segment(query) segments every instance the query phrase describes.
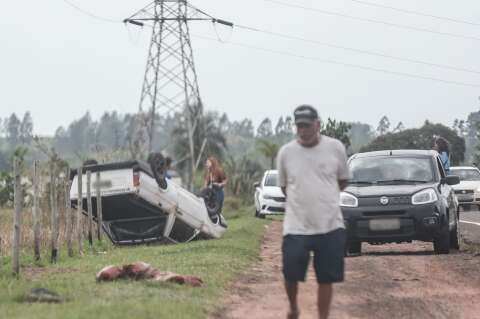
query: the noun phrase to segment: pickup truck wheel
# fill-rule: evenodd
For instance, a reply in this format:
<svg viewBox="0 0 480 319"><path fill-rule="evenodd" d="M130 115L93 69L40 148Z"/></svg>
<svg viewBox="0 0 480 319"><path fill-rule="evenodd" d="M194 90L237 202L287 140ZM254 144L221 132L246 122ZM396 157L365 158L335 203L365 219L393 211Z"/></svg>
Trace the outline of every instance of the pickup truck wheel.
<svg viewBox="0 0 480 319"><path fill-rule="evenodd" d="M450 250L450 231L448 225L448 221L446 221L440 232L436 235L433 241L434 250L435 254L449 254Z"/></svg>
<svg viewBox="0 0 480 319"><path fill-rule="evenodd" d="M267 218L266 217L266 215L264 214L260 214L259 212L258 217L258 218L263 219Z"/></svg>
<svg viewBox="0 0 480 319"><path fill-rule="evenodd" d="M213 189L209 188L206 188L201 191L200 195L204 200L207 210L211 218L216 216L220 214L221 212L221 206L220 202L216 193Z"/></svg>
<svg viewBox="0 0 480 319"><path fill-rule="evenodd" d="M346 248L346 255L348 256L357 255L355 256L361 255L361 246L362 242L360 241L347 241Z"/></svg>
<svg viewBox="0 0 480 319"><path fill-rule="evenodd" d="M150 153L147 160L148 164L149 164L152 171L154 177L159 187L165 190L168 186L166 179L166 161L164 157L161 153Z"/></svg>

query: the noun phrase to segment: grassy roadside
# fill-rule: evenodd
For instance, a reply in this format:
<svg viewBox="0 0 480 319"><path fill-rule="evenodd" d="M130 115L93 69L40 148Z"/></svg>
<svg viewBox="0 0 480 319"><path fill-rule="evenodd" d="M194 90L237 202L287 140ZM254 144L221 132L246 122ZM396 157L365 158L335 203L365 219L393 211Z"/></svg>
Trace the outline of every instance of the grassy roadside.
<svg viewBox="0 0 480 319"><path fill-rule="evenodd" d="M10 265L9 258L0 258L0 317L21 319L26 318L119 318L206 318L209 311L222 301L221 297L228 284L236 275L254 262L258 253L261 238L268 222L251 217L251 209L242 208L228 219L229 229L221 240L200 241L186 244L163 246L108 247L105 254L89 254L83 257L66 258L63 250L59 264L40 267L33 266L32 261L26 258L22 260L23 272L20 279L13 279L10 274ZM139 260L145 261L160 269L199 276L207 284L201 288L191 288L169 284L127 281L97 284L94 277L96 272L106 265L128 263ZM64 304L58 305L21 303L20 300L25 293L36 287L42 287L51 289L66 297L68 301Z"/></svg>

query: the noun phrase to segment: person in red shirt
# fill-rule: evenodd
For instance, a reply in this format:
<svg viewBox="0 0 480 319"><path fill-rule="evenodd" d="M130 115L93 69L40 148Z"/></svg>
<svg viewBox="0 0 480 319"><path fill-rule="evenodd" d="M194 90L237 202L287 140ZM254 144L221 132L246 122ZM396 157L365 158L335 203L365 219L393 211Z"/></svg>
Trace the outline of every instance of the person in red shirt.
<svg viewBox="0 0 480 319"><path fill-rule="evenodd" d="M217 198L220 204L220 211L223 206L224 198L224 188L227 183L227 178L216 157L210 156L206 161L205 165L206 169L204 181L204 187L211 187L215 190Z"/></svg>

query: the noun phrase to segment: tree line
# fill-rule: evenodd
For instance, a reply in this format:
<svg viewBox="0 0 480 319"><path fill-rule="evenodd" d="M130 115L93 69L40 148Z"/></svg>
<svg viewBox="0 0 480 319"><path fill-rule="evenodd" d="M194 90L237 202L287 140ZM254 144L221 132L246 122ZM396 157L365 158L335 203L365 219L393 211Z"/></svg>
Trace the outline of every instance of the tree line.
<svg viewBox="0 0 480 319"><path fill-rule="evenodd" d="M228 191L235 196L247 196L251 194L253 182L260 179L265 169L274 168L276 156L280 146L294 138L295 132L292 116L282 116L275 120L268 117L255 126L251 119L231 120L227 114L213 111L205 111L199 106L196 111L194 131L192 135L194 157L192 161L187 124L188 119L183 113L178 113L155 117L152 144L152 150L161 152L173 159L174 166L185 180L196 181L197 187L201 184L203 164L208 156L215 156L220 159L229 177ZM60 157L74 167L88 159L96 159L99 163L146 158L144 136L138 134L138 114L122 114L115 111L104 113L98 120L94 120L89 112L65 126L61 126L56 129L53 136L34 136L34 121L28 111L21 118L14 113L0 121L0 184L0 196L9 197L2 194L2 187L11 182L10 174L12 154L20 147L27 150L25 161L30 164L34 159L46 159L45 149L53 150ZM441 135L451 142L454 163L473 162L479 152L477 140L479 132L480 112L472 112L466 120L456 120L451 127L426 121L422 128L406 129L401 121L392 127L390 119L385 115L380 119L376 128L368 124L357 122L349 123L329 118L322 121L322 134L340 139L347 148L349 154L363 151L383 149L416 148L430 149L433 145L434 136ZM192 176L189 166L192 162L199 169L196 176Z"/></svg>

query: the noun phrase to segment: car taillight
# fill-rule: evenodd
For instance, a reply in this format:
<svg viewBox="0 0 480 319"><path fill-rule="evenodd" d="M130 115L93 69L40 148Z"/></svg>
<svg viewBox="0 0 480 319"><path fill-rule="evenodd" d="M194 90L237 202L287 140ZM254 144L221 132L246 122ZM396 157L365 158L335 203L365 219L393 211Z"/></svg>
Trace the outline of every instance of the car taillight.
<svg viewBox="0 0 480 319"><path fill-rule="evenodd" d="M138 172L134 173L133 174L133 186L136 187L140 186L140 176Z"/></svg>

